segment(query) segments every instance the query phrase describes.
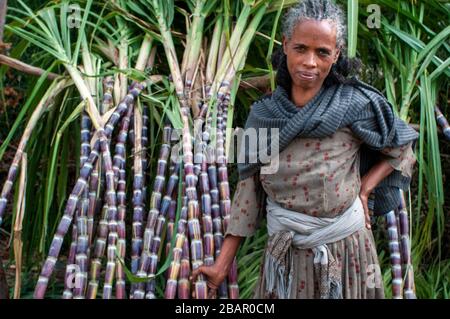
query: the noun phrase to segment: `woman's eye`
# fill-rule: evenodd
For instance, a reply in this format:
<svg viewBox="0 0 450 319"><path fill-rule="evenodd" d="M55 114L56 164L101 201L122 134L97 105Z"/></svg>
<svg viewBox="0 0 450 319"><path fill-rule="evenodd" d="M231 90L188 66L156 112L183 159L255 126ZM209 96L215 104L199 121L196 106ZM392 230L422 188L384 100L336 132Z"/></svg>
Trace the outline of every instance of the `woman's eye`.
<svg viewBox="0 0 450 319"><path fill-rule="evenodd" d="M297 47L296 50L297 52L302 53L300 52L305 52L305 48L303 47Z"/></svg>
<svg viewBox="0 0 450 319"><path fill-rule="evenodd" d="M322 56L329 56L330 54L328 51L324 50L319 50L319 54Z"/></svg>

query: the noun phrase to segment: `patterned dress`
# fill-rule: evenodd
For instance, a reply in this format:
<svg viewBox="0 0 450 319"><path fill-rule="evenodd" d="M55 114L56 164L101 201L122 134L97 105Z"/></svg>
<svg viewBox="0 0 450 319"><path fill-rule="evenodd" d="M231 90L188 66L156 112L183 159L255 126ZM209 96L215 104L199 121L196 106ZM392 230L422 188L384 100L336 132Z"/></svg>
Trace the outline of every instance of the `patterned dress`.
<svg viewBox="0 0 450 319"><path fill-rule="evenodd" d="M286 209L318 217L336 217L347 209L358 196L361 182L359 171L359 149L362 142L348 127L339 130L331 136L323 138L311 138L297 137L279 154L279 168L275 174L266 174L260 173L239 182L233 198L229 225L226 234L245 237L253 235L259 225L263 215L262 211L264 196L268 196ZM337 262L342 277L343 298L384 298L383 280L374 280L379 266L375 244L371 230L363 229L342 240L327 244ZM294 248L294 274L295 298L318 298L318 279L314 271L313 259L314 255L311 249L303 250ZM398 148L387 148L382 151L384 157L393 168L410 177L416 159L410 143ZM264 293L263 272L262 267L255 294L255 298L267 298Z"/></svg>

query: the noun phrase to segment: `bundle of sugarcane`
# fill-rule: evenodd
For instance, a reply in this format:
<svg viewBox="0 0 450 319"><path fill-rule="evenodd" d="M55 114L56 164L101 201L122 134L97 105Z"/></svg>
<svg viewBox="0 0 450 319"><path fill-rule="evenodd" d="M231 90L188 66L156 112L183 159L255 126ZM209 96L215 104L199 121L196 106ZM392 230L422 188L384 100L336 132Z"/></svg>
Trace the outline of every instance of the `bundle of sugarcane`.
<svg viewBox="0 0 450 319"><path fill-rule="evenodd" d="M166 273L167 281L162 288L165 298L191 298L193 289L196 298L207 298L206 280L201 275L194 284L189 281L190 272L203 264L212 265L219 254L228 223L231 205L228 177L227 146L230 142L227 122L232 115L236 90L251 41L269 4L267 0L236 5L233 9L240 13L235 25L226 19L227 15L211 16L214 10L230 10L226 4L211 0L197 0L189 4L193 14L189 23L182 63L180 68L170 28L173 5L172 1L147 0L148 9L120 1L108 4L122 13L134 10L138 16L150 8L160 35L148 30L152 37L145 36L138 55L135 70L143 71L153 64L155 51L151 51L152 38L160 40L169 66L171 83L167 85L168 96L163 115L157 117L164 126L152 191L147 206L145 177L152 161L146 158L148 114L146 102L155 100L150 95L137 99L145 86L144 82L134 81L127 92L128 80L123 71L105 80L103 90L99 90L99 74L105 71L95 56L89 52L89 42L84 33L92 0L87 0L78 43L81 50L82 64L66 42L67 31L56 23L55 6L32 17L38 22L33 28L39 37L47 33L47 28L62 31L51 33L56 50L52 51L46 43L40 43L27 28L11 28L17 35L30 38L32 42L61 61L83 100L77 108L74 117L84 112L81 118L79 176L69 196L36 286L34 298L43 298L63 247L63 240L72 225L71 236L66 268L63 298L96 298L103 281L102 298L108 298L126 298L125 269L129 257L131 274L130 298L156 298L157 275ZM104 41L94 37L99 51L121 70L129 69L130 51L126 20L116 16L119 39ZM235 260L228 277L219 290L219 298L238 298L237 265ZM15 177L18 163L12 167L0 201L0 221ZM131 249L126 252L127 190L132 194ZM127 166L126 146L130 136L132 164ZM213 24L210 41L205 30L206 18ZM168 269L159 264L164 250ZM133 178L132 186L127 183L130 165ZM62 1L60 8L67 9L68 1ZM18 22L26 26L26 21L18 18ZM202 44L210 42L210 48L206 49ZM135 19L137 15L128 15L129 20ZM133 276L140 279L133 283Z"/></svg>
<svg viewBox="0 0 450 319"><path fill-rule="evenodd" d="M183 182L185 186L184 205L181 209L176 235L175 246L171 247L173 260L170 266L165 291L165 298L189 298L191 288L197 298L207 298L207 285L204 277L200 275L196 283L188 283L187 276L192 269L196 269L203 264L211 265L219 253L228 222L231 205L230 192L228 183L226 141L226 125L229 109L233 102L230 89L239 82L237 72L242 68L252 39L268 6L269 1L260 1L256 4L244 3L233 31L221 15L216 18L208 53L202 47L203 41L207 41L204 29L205 21L216 6L216 1L197 0L192 3L192 14L190 19L182 62L178 62L176 51L170 28L173 17L171 9L173 5L172 1L149 0L144 3L149 5L152 16L146 15L159 29L177 99L175 106L179 108L179 123L181 129ZM171 202L172 186L167 187L166 194L161 203L161 193L165 183L164 172L170 147L165 137L162 147L147 220L137 274L139 278L151 277L155 275L161 239L161 230L165 226L168 208ZM237 266L235 261L228 277L228 290L225 284L221 286L219 297L238 298L237 275ZM151 280L144 295L144 284L139 284L133 294L134 298L154 298L154 280ZM129 7L140 15L148 9L134 5ZM191 256L190 265L186 263L189 252ZM229 43L226 42L226 33L230 34Z"/></svg>
<svg viewBox="0 0 450 319"><path fill-rule="evenodd" d="M75 111L85 109L81 122L80 172L76 183L68 199L64 213L52 242L35 290L34 298L43 298L62 247L63 240L73 221L72 236L67 263L63 298L96 298L100 274L104 272L103 298L112 298L114 276L116 279L116 298L125 298L125 280L124 271L120 259L125 259L125 216L126 210L125 201L125 151L130 118L136 105L135 100L145 86L145 83L133 82L127 94L128 80L122 73L114 82L106 79L101 108L97 108L95 101L97 95L97 77L83 77L82 73L95 76L101 72L98 68L100 64L93 62L96 58L90 54L84 30L92 1L88 1L85 8L85 15L80 30L77 45L81 50L81 54L71 52L69 30L63 16L67 11L68 2L64 1L59 6L44 9L32 17L37 27L18 17L14 19L29 28L10 27L13 32L28 39L39 47L49 52L64 65L84 101ZM35 111L29 122L10 171L8 179L3 188L0 212L1 217L4 213L8 196L17 173L17 168L30 133L53 95L60 92L69 82L65 80L53 85ZM148 65L151 47L151 37L145 36L137 59L136 70L143 71ZM113 134L116 124L120 126L115 145L115 157L110 156L110 145L114 139ZM128 68L127 58L118 60L118 66L124 69ZM122 41L118 51L126 53L129 49ZM101 273L101 267L106 249L106 269ZM113 102L113 93L116 101L121 100L117 107L110 110ZM47 35L48 41L38 41L39 36ZM97 234L95 239L94 221L98 221ZM56 19L56 9L60 9L61 19ZM83 63L76 68L79 54ZM32 12L22 1L22 7L28 12ZM75 278L75 286L70 282ZM99 210L102 216L96 216ZM75 277L71 276L74 269Z"/></svg>

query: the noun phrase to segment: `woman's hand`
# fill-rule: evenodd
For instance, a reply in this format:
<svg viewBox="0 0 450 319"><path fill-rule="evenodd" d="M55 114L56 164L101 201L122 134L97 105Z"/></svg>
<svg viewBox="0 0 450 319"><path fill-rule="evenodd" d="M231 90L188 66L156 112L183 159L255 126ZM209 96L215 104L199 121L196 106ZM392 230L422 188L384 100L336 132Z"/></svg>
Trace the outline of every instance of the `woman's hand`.
<svg viewBox="0 0 450 319"><path fill-rule="evenodd" d="M193 271L190 279L192 283L195 282L200 274L206 275L207 284L208 288L208 299L215 299L217 290L222 282L224 281L227 276L227 271L225 271L224 267L221 266L216 263L211 266L201 266Z"/></svg>
<svg viewBox="0 0 450 319"><path fill-rule="evenodd" d="M190 280L194 283L199 275L202 274L206 276L208 289L208 299L214 299L218 288L227 276L232 264L241 241L243 237L236 236L232 235L227 235L225 238L221 248L221 252L213 265L209 266L201 266L193 271Z"/></svg>
<svg viewBox="0 0 450 319"><path fill-rule="evenodd" d="M362 202L363 207L366 221L366 228L371 229L370 217L369 213L368 204L368 199L370 194L380 182L394 170L387 160L382 160L374 165L361 179L361 185L360 192L359 196Z"/></svg>
<svg viewBox="0 0 450 319"><path fill-rule="evenodd" d="M369 195L362 191L361 191L359 195L360 198L363 206L365 218L366 227L367 229L371 229L371 223L369 211L368 204L368 199Z"/></svg>

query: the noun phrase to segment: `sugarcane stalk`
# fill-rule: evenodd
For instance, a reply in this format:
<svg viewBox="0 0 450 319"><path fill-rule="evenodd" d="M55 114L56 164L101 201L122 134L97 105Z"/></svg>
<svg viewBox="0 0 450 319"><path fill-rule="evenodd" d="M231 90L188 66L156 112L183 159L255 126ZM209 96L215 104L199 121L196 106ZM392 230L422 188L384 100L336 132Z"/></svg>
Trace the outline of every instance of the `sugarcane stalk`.
<svg viewBox="0 0 450 319"><path fill-rule="evenodd" d="M147 223L144 232L142 247L142 251L139 260L139 267L137 272L137 276L143 278L147 277L147 273L152 270L156 271L157 259L158 261L157 255L151 251L152 246L155 235L155 228L159 216L161 204L162 194L166 181L165 177L168 158L170 153L170 147L171 127L167 124L164 128L163 141L160 151L157 170L153 190L151 197L150 208L147 218ZM134 293L134 299L141 299L145 297L145 283L139 283ZM135 122L135 135L142 129L140 127L141 123ZM140 158L136 164L141 165ZM148 298L152 298L151 293Z"/></svg>
<svg viewBox="0 0 450 319"><path fill-rule="evenodd" d="M90 248L92 244L93 239L94 227L94 217L98 208L101 204L99 199L97 195L99 183L99 163L97 162L91 174L89 182L89 204L87 217L87 221L88 245L88 255L90 255Z"/></svg>
<svg viewBox="0 0 450 319"><path fill-rule="evenodd" d="M399 207L397 216L400 233L400 242L402 265L402 270L404 274L404 288L403 293L405 299L417 299L414 290L414 275L412 263L411 258L411 244L409 234L409 228L408 213L403 192L400 188L399 190L401 198L401 203Z"/></svg>
<svg viewBox="0 0 450 319"><path fill-rule="evenodd" d="M73 215L79 198L87 184L87 180L99 155L100 143L100 137L103 143L104 155L105 158L109 151L106 144L115 126L127 108L140 93L145 84L134 84L131 89L130 92L118 106L116 110L112 114L104 130L101 128L96 131L99 136L94 143L88 159L83 166L81 170L80 175L71 193L67 202L64 214L58 226L50 247L48 256L42 268L34 294L34 298L41 299L44 297L49 278L52 273L62 245L63 239L72 221Z"/></svg>
<svg viewBox="0 0 450 319"><path fill-rule="evenodd" d="M178 278L180 271L182 254L183 252L183 246L187 238L187 222L188 198L185 194L185 183L183 180L182 185L183 185L182 192L182 207L180 211L180 217L177 226L177 232L176 234L175 245L172 250L172 261L168 270L168 278L165 291L165 299L173 299L176 297L177 293Z"/></svg>
<svg viewBox="0 0 450 319"><path fill-rule="evenodd" d="M92 255L90 270L90 280L88 286L87 295L86 295L88 299L95 299L97 295L99 283L98 284L101 269L102 259L104 255L105 251L108 232L108 222L107 218L108 212L108 207L106 203L102 208L101 217L98 225L97 232L97 237L95 243L94 249Z"/></svg>
<svg viewBox="0 0 450 319"><path fill-rule="evenodd" d="M237 21L234 29L230 38L229 45L225 49L223 55L220 56L220 63L217 68L216 77L213 82L211 94L214 95L217 89L217 85L221 83L221 78L216 78L224 75L232 62L235 58L235 54L240 42L242 34L244 31L251 12L251 5L246 4L241 11Z"/></svg>
<svg viewBox="0 0 450 319"><path fill-rule="evenodd" d="M443 114L442 113L438 106L435 106L436 121L441 127L444 135L447 140L450 140L450 126L447 120Z"/></svg>
<svg viewBox="0 0 450 319"><path fill-rule="evenodd" d="M122 259L120 260L125 260L126 252L126 227L125 223L126 207L126 175L124 167L120 169L119 176L120 174L119 181L117 188L118 190L117 194L118 202L118 245L117 243L118 256ZM116 260L116 299L126 299L126 288L125 275L122 263L118 260Z"/></svg>
<svg viewBox="0 0 450 319"><path fill-rule="evenodd" d="M78 204L77 215L77 232L76 255L75 259L77 268L76 267L75 279L76 285L73 290L73 298L78 299L84 299L87 283L87 276L88 258L87 254L89 241L87 227L87 215L89 208L89 191L87 187L85 187L82 197ZM81 146L80 165L82 168L88 157L90 150L90 144L89 142L91 138L91 125L89 117L83 112L81 123Z"/></svg>
<svg viewBox="0 0 450 319"><path fill-rule="evenodd" d="M388 231L389 245L391 266L392 276L392 293L393 299L402 299L402 286L403 282L402 277L401 260L398 236L397 220L394 211L391 211L385 215Z"/></svg>
<svg viewBox="0 0 450 319"><path fill-rule="evenodd" d="M77 233L78 235L76 216L75 217L75 221L72 225L72 236L71 243L69 249L69 254L67 260L65 275L64 280L64 290L62 295L62 299L73 299L73 280L69 280L73 278L73 274L77 271L77 267L75 263L76 250L77 246Z"/></svg>
<svg viewBox="0 0 450 319"><path fill-rule="evenodd" d="M180 270L178 282L178 291L177 295L178 299L190 299L191 283L189 279L190 273L191 272L190 265L190 257L189 259L190 253L189 244L188 240L184 240L182 250L180 264ZM187 233L190 229L186 228ZM186 234L186 238L190 235Z"/></svg>
<svg viewBox="0 0 450 319"><path fill-rule="evenodd" d="M132 122L131 123L129 133L130 140L133 146L132 153L134 157L133 166L134 175L133 188L133 216L132 237L131 270L134 275L137 272L142 244L142 226L144 215L144 199L146 195L144 171L147 165L145 154L145 148L147 144L147 130L148 116L144 107L144 114L137 108ZM152 49L152 36L146 35L141 45L138 58L136 65L136 69L143 71L147 68L153 68L155 48ZM138 134L138 140L136 140L135 126L138 121L141 130ZM131 298L136 287L133 283L131 286Z"/></svg>
<svg viewBox="0 0 450 319"><path fill-rule="evenodd" d="M206 79L206 92L208 93L211 85L213 81L217 66L218 57L220 45L220 41L222 32L223 18L221 15L217 19L214 29L208 55L208 59L206 65L206 73L205 71Z"/></svg>
<svg viewBox="0 0 450 319"><path fill-rule="evenodd" d="M167 229L166 242L165 255L168 256L170 252L171 246L171 242L174 235L174 230L176 213L177 203L176 199L177 195L177 191L175 190L174 189L173 198L170 204L168 211L168 220Z"/></svg>
<svg viewBox="0 0 450 319"><path fill-rule="evenodd" d="M141 145L142 143L141 152L141 159L143 172L142 191L142 198L143 200L142 205L144 210L146 209L145 208L147 192L146 173L148 164L147 156L148 136L148 127L149 119L148 112L149 112L147 107L143 107L142 114L142 124Z"/></svg>
<svg viewBox="0 0 450 319"><path fill-rule="evenodd" d="M100 141L102 156L106 179L106 201L108 205L108 236L107 259L105 274L105 280L103 290L103 299L110 299L112 295L113 283L115 272L117 248L118 233L117 232L117 202L116 189L114 179L114 172L112 168L112 161L109 150L109 143L103 131L99 131L100 135Z"/></svg>
<svg viewBox="0 0 450 319"><path fill-rule="evenodd" d="M127 111L127 113L122 120L121 127L117 141L115 154L119 156L115 156L113 167L118 167L119 173L117 186L118 218L118 223L117 227L118 231L118 241L117 246L118 254L123 261L125 259L126 249L126 227L125 223L126 207L126 177L125 168L126 162L125 149L125 145L127 138L131 116L133 111L131 106ZM126 294L125 291L125 276L122 263L118 260L116 260L116 299L124 299Z"/></svg>
<svg viewBox="0 0 450 319"><path fill-rule="evenodd" d="M173 196L174 193L178 184L179 176L179 165L180 164L176 163L173 171L167 183L165 195L161 203L160 212L158 218L154 227L154 235L151 241L150 250L150 264L147 272L147 276L151 276L155 275L156 271L156 264L158 260L158 256L159 250L161 246L162 238L161 238L165 225L168 212L169 211ZM146 299L153 299L155 291L155 281L150 281L147 285ZM168 131L170 132L170 128Z"/></svg>
<svg viewBox="0 0 450 319"><path fill-rule="evenodd" d="M19 191L17 202L16 216L14 226L14 245L15 267L16 274L15 276L14 299L20 299L21 287L22 254L23 243L22 238L22 227L25 210L26 183L27 177L27 153L22 154L21 170L20 174Z"/></svg>
<svg viewBox="0 0 450 319"><path fill-rule="evenodd" d="M87 217L88 248L88 257L92 243L93 239L94 216L101 204L98 196L97 196L99 184L99 163L97 162L91 174L89 182L89 205ZM100 110L101 114L103 114L109 110L112 106L113 102L113 98L112 94L114 86L113 77L109 76L103 80L103 97Z"/></svg>
<svg viewBox="0 0 450 319"><path fill-rule="evenodd" d="M187 55L185 64L186 68L183 73L185 81L185 90L189 92L192 85L194 76L196 62L200 53L201 43L203 36L203 29L205 17L202 12L206 1L204 0L197 0L195 6L193 16L193 20L188 35L188 39L187 41L191 43L188 51L187 49Z"/></svg>
<svg viewBox="0 0 450 319"><path fill-rule="evenodd" d="M142 131L142 115L141 111L137 106L134 116L134 147L133 151L134 161L133 169L134 171L133 194L133 227L132 256L132 271L135 273L139 273L139 266L140 256L142 249L142 225L144 217L143 200L142 187L143 189L143 171L141 154L142 156L142 143L141 139ZM134 298L138 298L136 290L137 289L136 285L132 285L132 293ZM142 283L137 285L142 288L144 287ZM146 292L142 290L142 297Z"/></svg>
<svg viewBox="0 0 450 319"><path fill-rule="evenodd" d="M75 66L66 63L64 65L69 74L73 80L83 100L87 100L86 111L91 119L92 123L96 130L98 130L103 127L103 121L100 115L99 111L96 106L96 104L91 94L91 92L84 81L80 73Z"/></svg>
<svg viewBox="0 0 450 319"><path fill-rule="evenodd" d="M57 95L68 86L72 84L71 80L61 79L52 82L52 83L33 112L27 124L18 146L17 150L15 154L10 168L8 172L7 179L3 186L0 198L0 226L1 226L9 196L11 192L13 184L16 178L19 165L31 134L43 113L47 110Z"/></svg>

